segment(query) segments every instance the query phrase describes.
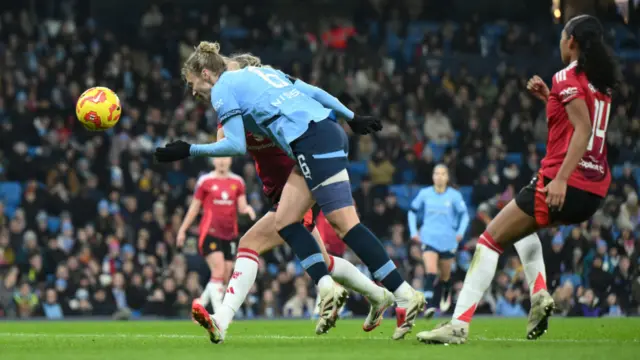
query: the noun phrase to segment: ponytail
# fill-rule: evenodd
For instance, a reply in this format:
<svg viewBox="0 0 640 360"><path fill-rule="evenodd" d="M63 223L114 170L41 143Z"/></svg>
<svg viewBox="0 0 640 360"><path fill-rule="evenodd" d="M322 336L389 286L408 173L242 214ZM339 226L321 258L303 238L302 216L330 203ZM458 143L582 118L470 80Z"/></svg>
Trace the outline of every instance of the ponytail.
<svg viewBox="0 0 640 360"><path fill-rule="evenodd" d="M205 69L217 74L221 74L226 68L225 59L220 53L220 45L216 42L201 41L199 44L185 62L181 72L183 77L185 77L187 73L193 73L198 74Z"/></svg>
<svg viewBox="0 0 640 360"><path fill-rule="evenodd" d="M577 73L584 72L589 82L601 93L608 94L615 90L622 78L620 69L611 49L605 44L603 30L601 24L595 17L587 16L582 16L573 19L568 23L565 29L568 37L573 36L579 47L580 52L576 69Z"/></svg>

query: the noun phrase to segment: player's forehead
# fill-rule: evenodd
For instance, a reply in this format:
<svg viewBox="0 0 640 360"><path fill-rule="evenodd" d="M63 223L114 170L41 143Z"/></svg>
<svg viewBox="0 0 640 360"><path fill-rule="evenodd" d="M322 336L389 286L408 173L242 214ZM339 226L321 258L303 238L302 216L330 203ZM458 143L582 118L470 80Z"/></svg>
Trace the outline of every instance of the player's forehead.
<svg viewBox="0 0 640 360"><path fill-rule="evenodd" d="M439 165L434 168L434 174L437 174L444 175L448 174L448 170L446 166L442 165Z"/></svg>

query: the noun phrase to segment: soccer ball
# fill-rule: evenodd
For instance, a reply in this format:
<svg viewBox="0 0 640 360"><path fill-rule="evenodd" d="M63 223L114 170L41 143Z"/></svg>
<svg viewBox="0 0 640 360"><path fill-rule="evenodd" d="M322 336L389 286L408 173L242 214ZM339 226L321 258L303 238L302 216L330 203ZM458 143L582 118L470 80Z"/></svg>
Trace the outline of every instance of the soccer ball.
<svg viewBox="0 0 640 360"><path fill-rule="evenodd" d="M112 127L119 121L121 114L121 105L118 97L111 89L104 87L93 87L81 94L76 105L76 116L86 129L92 131L102 131Z"/></svg>

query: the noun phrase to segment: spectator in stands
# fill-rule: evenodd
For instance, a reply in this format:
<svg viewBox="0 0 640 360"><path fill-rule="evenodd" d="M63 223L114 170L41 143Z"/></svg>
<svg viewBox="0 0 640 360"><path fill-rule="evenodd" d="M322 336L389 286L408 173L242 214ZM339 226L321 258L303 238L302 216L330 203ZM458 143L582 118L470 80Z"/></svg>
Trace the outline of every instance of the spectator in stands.
<svg viewBox="0 0 640 360"><path fill-rule="evenodd" d="M455 135L449 118L444 114L440 108L436 108L429 112L425 115L424 128L423 130L430 142L440 145L450 144L454 138Z"/></svg>
<svg viewBox="0 0 640 360"><path fill-rule="evenodd" d="M579 297L577 302L572 309L568 315L569 316L592 317L598 317L602 316L602 311L598 304L598 300L595 295L593 289L586 289L583 295Z"/></svg>
<svg viewBox="0 0 640 360"><path fill-rule="evenodd" d="M22 282L19 286L13 298L16 305L17 313L19 317L24 318L28 318L34 316L38 308L39 304L39 300L38 296L34 293L31 287L28 282Z"/></svg>
<svg viewBox="0 0 640 360"><path fill-rule="evenodd" d="M627 196L626 201L620 208L620 212L617 219L617 224L620 229L628 229L633 231L637 229L637 228L640 223L640 208L638 205L638 198L637 193L633 192L629 192Z"/></svg>
<svg viewBox="0 0 640 360"><path fill-rule="evenodd" d="M295 295L285 303L283 311L283 315L287 317L307 317L311 315L315 306L315 300L308 295L306 281L302 278L298 278L294 281L295 285Z"/></svg>
<svg viewBox="0 0 640 360"><path fill-rule="evenodd" d="M375 196L381 196L384 194L386 186L391 185L393 180L393 176L396 169L385 152L382 150L378 150L373 157L368 163L368 169L374 189L373 190Z"/></svg>
<svg viewBox="0 0 640 360"><path fill-rule="evenodd" d="M497 302L496 309L496 315L508 317L521 317L527 315L524 309L520 303L519 297L521 296L520 290L510 287L505 291L504 296L500 296Z"/></svg>
<svg viewBox="0 0 640 360"><path fill-rule="evenodd" d="M45 292L45 300L42 304L42 314L48 319L62 319L64 316L63 307L58 303L57 292L52 288L47 288Z"/></svg>
<svg viewBox="0 0 640 360"><path fill-rule="evenodd" d="M0 312L4 317L13 318L17 316L16 304L14 301L14 294L16 287L18 279L19 271L17 267L12 267L7 270L4 275L0 281Z"/></svg>

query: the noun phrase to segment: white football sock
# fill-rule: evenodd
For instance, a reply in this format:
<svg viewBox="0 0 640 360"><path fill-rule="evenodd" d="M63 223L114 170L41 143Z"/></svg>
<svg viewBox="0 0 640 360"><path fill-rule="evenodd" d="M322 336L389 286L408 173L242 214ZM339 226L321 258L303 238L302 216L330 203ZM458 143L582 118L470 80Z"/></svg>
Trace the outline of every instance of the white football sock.
<svg viewBox="0 0 640 360"><path fill-rule="evenodd" d="M222 278L218 278L212 277L209 282L209 283L204 291L208 291L208 295L211 300L212 305L214 312L218 311L220 309L224 295L224 283Z"/></svg>
<svg viewBox="0 0 640 360"><path fill-rule="evenodd" d="M313 315L319 315L319 307L321 300L320 294L318 290L318 294L317 294L314 308Z"/></svg>
<svg viewBox="0 0 640 360"><path fill-rule="evenodd" d="M210 304L211 300L210 293L211 283L209 282L197 300L203 307L207 307Z"/></svg>
<svg viewBox="0 0 640 360"><path fill-rule="evenodd" d="M330 256L331 263L329 265L329 271L336 282L342 285L346 288L359 293L372 301L377 302L383 301L384 297L384 289L378 286L370 279L349 262L339 257Z"/></svg>
<svg viewBox="0 0 640 360"><path fill-rule="evenodd" d="M542 290L547 290L546 279L546 273L542 245L537 233L534 233L516 242L514 245L521 260L529 287L530 295L532 295Z"/></svg>
<svg viewBox="0 0 640 360"><path fill-rule="evenodd" d="M452 324L470 323L478 303L493 281L497 267L498 260L500 255L503 251L500 245L495 242L488 233L484 232L479 239L471 265L466 275L462 289L457 301L453 315Z"/></svg>
<svg viewBox="0 0 640 360"><path fill-rule="evenodd" d="M415 290L405 281L393 292L395 297L396 301L398 307L403 308L408 308L410 301Z"/></svg>
<svg viewBox="0 0 640 360"><path fill-rule="evenodd" d="M219 326L225 329L229 326L235 314L242 305L255 281L258 272L259 258L257 252L244 248L239 248L234 268L230 281L219 312L217 309L214 318Z"/></svg>

